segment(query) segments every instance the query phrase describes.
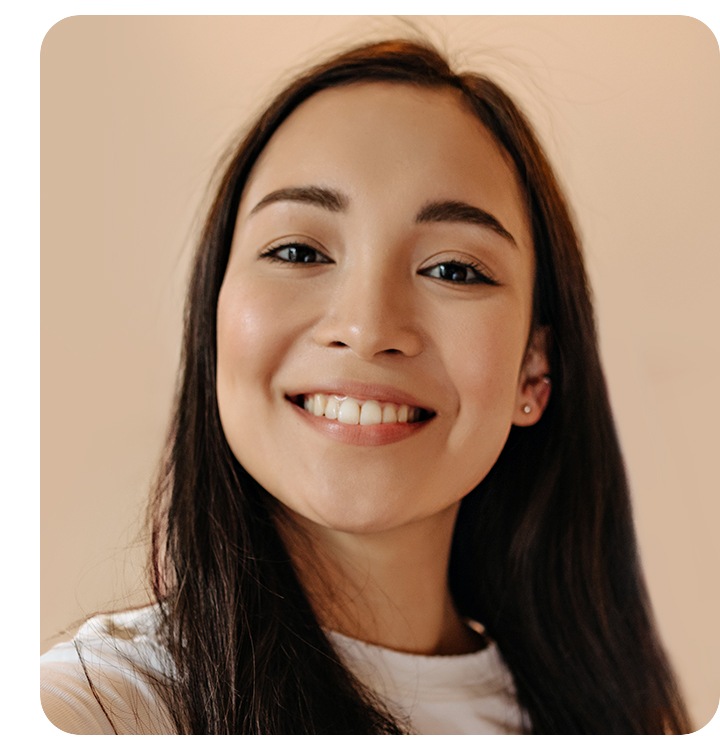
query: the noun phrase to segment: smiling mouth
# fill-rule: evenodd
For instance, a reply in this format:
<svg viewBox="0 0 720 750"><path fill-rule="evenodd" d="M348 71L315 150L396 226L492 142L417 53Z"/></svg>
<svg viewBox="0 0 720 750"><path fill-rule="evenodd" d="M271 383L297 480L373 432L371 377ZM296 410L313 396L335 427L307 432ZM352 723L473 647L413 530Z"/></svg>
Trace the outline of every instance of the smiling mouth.
<svg viewBox="0 0 720 750"><path fill-rule="evenodd" d="M316 393L312 394L300 394L294 397L289 397L290 401L312 415L349 425L372 425L406 423L415 423L427 421L434 416L434 412L416 406L371 400L359 400L348 396L331 394Z"/></svg>

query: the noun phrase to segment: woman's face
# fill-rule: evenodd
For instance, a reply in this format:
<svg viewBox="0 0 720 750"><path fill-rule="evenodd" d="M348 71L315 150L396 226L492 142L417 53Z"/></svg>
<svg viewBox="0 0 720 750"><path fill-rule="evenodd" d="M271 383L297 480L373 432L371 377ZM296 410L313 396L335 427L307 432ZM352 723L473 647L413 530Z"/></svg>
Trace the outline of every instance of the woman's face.
<svg viewBox="0 0 720 750"><path fill-rule="evenodd" d="M528 221L514 171L491 137L453 90L433 90L397 84L355 84L319 93L300 106L277 131L255 165L242 197L230 258L218 301L218 400L223 429L234 455L256 480L297 515L328 528L356 532L380 531L447 514L485 477L499 455L512 424L531 424L539 418L542 405L534 402L532 382L546 365L541 351L524 358L530 330L534 258Z"/></svg>

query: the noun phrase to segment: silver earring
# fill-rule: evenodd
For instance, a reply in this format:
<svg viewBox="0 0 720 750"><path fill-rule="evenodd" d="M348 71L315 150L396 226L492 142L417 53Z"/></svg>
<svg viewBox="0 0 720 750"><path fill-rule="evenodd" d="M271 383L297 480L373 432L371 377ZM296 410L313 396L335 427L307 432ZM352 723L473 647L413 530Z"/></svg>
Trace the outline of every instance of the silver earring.
<svg viewBox="0 0 720 750"><path fill-rule="evenodd" d="M532 411L532 408L530 404L524 404L522 408L523 413L528 414Z"/></svg>

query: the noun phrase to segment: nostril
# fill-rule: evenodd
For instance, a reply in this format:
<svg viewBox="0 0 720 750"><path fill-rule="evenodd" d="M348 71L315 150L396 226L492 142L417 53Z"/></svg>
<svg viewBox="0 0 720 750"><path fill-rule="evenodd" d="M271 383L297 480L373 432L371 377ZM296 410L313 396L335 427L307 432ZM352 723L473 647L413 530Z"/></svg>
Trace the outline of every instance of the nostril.
<svg viewBox="0 0 720 750"><path fill-rule="evenodd" d="M346 348L347 346L348 345L343 342L338 340L339 341L331 341L329 345L329 346L337 348Z"/></svg>

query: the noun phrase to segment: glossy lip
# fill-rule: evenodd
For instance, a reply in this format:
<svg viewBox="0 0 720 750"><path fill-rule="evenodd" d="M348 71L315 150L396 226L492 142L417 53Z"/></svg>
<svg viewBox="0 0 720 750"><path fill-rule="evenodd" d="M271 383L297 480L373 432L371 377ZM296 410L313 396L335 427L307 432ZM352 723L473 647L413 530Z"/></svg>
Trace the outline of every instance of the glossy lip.
<svg viewBox="0 0 720 750"><path fill-rule="evenodd" d="M333 384L313 385L305 389L294 390L286 394L285 398L288 403L308 425L326 436L343 443L361 446L382 446L406 439L433 422L437 412L430 407L419 403L417 399L406 392L393 387L354 382L334 382ZM350 397L360 401L373 400L418 408L430 414L429 418L419 422L393 423L374 425L350 425L311 414L296 402L297 398L316 393Z"/></svg>
<svg viewBox="0 0 720 750"><path fill-rule="evenodd" d="M310 414L302 407L287 399L287 403L313 428L331 438L344 443L361 446L380 446L397 442L409 437L432 422L434 417L418 422L380 424L376 425L350 425Z"/></svg>

